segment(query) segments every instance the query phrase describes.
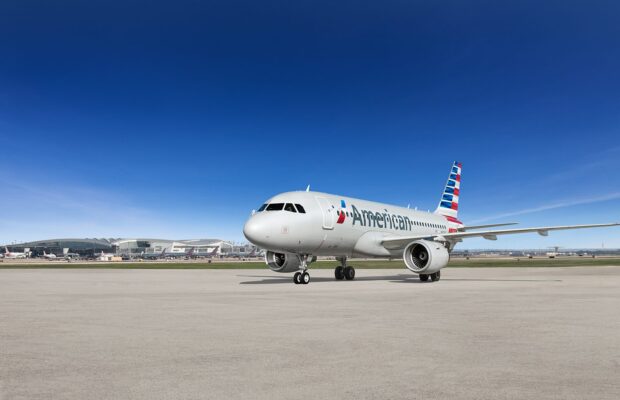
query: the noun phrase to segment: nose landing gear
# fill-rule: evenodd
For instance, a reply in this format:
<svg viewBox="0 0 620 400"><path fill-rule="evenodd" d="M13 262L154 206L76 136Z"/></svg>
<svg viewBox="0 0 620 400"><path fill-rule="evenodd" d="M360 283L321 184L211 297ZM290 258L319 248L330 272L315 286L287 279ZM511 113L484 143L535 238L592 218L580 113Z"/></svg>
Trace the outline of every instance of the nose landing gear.
<svg viewBox="0 0 620 400"><path fill-rule="evenodd" d="M308 267L307 266L307 261L308 257L307 255L303 255L302 257L301 255L301 263L300 267L301 271L296 272L293 277L293 280L295 284L307 284L311 281L310 276L308 272L307 271Z"/></svg>

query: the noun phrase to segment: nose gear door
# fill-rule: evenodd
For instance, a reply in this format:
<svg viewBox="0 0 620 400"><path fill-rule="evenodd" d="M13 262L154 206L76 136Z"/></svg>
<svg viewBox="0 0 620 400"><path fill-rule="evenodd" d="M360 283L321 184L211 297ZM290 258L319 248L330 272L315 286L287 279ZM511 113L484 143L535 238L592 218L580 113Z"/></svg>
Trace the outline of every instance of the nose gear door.
<svg viewBox="0 0 620 400"><path fill-rule="evenodd" d="M322 197L315 197L322 211L323 217L323 223L322 228L328 230L332 230L334 227L335 210L326 198Z"/></svg>

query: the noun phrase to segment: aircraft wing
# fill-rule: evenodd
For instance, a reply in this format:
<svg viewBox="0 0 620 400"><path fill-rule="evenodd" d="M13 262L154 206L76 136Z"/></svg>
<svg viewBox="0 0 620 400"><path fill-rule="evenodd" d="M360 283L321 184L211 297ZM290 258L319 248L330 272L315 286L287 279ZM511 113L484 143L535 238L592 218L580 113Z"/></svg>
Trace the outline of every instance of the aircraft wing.
<svg viewBox="0 0 620 400"><path fill-rule="evenodd" d="M504 226L513 225L519 224L515 222L510 223L491 224L485 225L469 225L458 228L458 232L462 232L479 229Z"/></svg>
<svg viewBox="0 0 620 400"><path fill-rule="evenodd" d="M535 232L543 236L548 236L548 231L579 229L618 226L620 223L609 223L606 224L572 225L562 226L540 227L515 229L457 232L451 233L410 236L389 236L384 238L381 242L383 246L389 249L396 249L401 248L413 241L423 239L430 240L449 241L458 242L465 238L480 237L490 240L496 240L498 235L516 234L525 233L531 233Z"/></svg>

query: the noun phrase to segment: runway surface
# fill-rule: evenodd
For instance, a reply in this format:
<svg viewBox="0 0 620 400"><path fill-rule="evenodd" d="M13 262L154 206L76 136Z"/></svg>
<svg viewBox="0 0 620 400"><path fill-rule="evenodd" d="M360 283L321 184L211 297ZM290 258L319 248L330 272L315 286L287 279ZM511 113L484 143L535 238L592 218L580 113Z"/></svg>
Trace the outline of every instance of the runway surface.
<svg viewBox="0 0 620 400"><path fill-rule="evenodd" d="M570 268L511 268L443 269L440 283L421 283L406 270L358 270L356 281L334 281L330 270L313 271L310 285L293 285L291 276L259 270L117 270L98 269L54 270L0 270L0 399L413 399L619 399L620 388L620 267L578 267Z"/></svg>

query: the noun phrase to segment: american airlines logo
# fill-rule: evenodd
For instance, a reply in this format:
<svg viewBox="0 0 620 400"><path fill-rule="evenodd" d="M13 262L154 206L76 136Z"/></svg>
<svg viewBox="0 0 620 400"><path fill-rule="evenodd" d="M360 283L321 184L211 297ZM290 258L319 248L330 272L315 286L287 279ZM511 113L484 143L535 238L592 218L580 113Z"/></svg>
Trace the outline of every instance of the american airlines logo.
<svg viewBox="0 0 620 400"><path fill-rule="evenodd" d="M345 222L346 216L347 211L346 204L345 200L341 200L341 208L339 212L339 216L337 222L339 224L341 224Z"/></svg>
<svg viewBox="0 0 620 400"><path fill-rule="evenodd" d="M414 224L408 217L396 214L392 214L387 211L387 209L384 209L385 212L375 212L363 209L360 211L353 205L351 205L351 216L353 219L352 225L358 224L364 227L373 227L390 229L411 231ZM337 223L344 222L343 212ZM343 222L339 222L341 218Z"/></svg>

